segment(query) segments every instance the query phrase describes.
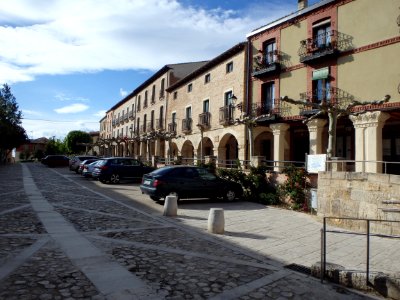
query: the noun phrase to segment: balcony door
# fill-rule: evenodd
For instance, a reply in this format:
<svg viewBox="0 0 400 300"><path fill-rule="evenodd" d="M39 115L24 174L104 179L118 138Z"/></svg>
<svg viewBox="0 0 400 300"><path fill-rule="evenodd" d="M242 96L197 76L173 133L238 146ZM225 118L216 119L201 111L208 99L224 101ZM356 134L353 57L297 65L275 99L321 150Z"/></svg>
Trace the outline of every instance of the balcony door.
<svg viewBox="0 0 400 300"><path fill-rule="evenodd" d="M328 47L331 43L331 26L330 19L328 19L317 23L313 25L313 32L314 46L319 49Z"/></svg>
<svg viewBox="0 0 400 300"><path fill-rule="evenodd" d="M261 105L262 113L268 113L275 108L274 100L275 98L275 86L274 82L267 82L269 83L264 83L262 86L262 101Z"/></svg>

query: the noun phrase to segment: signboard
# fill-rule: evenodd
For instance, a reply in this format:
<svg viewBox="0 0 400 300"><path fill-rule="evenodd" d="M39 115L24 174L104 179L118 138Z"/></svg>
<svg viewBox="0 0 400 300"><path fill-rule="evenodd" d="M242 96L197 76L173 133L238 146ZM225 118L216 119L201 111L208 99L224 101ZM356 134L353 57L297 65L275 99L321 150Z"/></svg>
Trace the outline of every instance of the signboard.
<svg viewBox="0 0 400 300"><path fill-rule="evenodd" d="M319 154L315 155L307 155L307 172L312 173L317 173L320 171L326 171L326 165L327 155L325 154Z"/></svg>

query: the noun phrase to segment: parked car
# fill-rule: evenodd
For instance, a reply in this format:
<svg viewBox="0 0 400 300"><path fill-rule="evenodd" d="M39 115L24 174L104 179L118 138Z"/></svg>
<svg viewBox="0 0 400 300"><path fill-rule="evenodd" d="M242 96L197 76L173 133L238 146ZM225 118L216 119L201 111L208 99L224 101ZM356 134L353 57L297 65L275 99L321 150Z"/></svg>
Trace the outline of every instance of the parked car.
<svg viewBox="0 0 400 300"><path fill-rule="evenodd" d="M97 158L93 159L87 159L83 161L80 163L78 168L77 171L78 174L82 174L82 172L84 168L84 166L91 163L100 160Z"/></svg>
<svg viewBox="0 0 400 300"><path fill-rule="evenodd" d="M76 171L74 172L78 173L79 164L83 161L89 159L95 159L98 157L94 156L83 155L79 155L77 156L73 156L69 161L69 169L72 171Z"/></svg>
<svg viewBox="0 0 400 300"><path fill-rule="evenodd" d="M63 155L48 155L41 160L41 163L48 166L48 167L67 166L69 165L69 159L67 156Z"/></svg>
<svg viewBox="0 0 400 300"><path fill-rule="evenodd" d="M93 162L88 164L85 164L82 171L82 176L84 176L86 178L92 178L92 173L94 169L97 165L99 162L99 160L97 160Z"/></svg>
<svg viewBox="0 0 400 300"><path fill-rule="evenodd" d="M92 173L92 177L99 180L103 183L109 182L114 183L119 183L123 179L141 179L143 175L148 173L154 170L156 168L146 166L141 162L139 160L127 157L112 157L108 158L101 159L94 169Z"/></svg>
<svg viewBox="0 0 400 300"><path fill-rule="evenodd" d="M178 199L195 198L224 198L225 200L232 201L236 198L242 196L243 192L241 185L235 182L220 178L210 172L205 168L193 166L168 166L156 170L148 174L144 174L140 188L142 193L150 196L150 198L157 201L169 195L175 195Z"/></svg>

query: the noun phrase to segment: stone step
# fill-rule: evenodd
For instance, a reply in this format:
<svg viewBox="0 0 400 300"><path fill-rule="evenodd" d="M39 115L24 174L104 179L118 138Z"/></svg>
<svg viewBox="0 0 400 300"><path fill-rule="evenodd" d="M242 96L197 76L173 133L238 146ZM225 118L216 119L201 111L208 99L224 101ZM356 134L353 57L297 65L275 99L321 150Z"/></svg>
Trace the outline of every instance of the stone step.
<svg viewBox="0 0 400 300"><path fill-rule="evenodd" d="M400 205L400 200L384 200L383 199L382 204L396 204Z"/></svg>
<svg viewBox="0 0 400 300"><path fill-rule="evenodd" d="M400 213L400 208L381 208L383 212L399 213Z"/></svg>

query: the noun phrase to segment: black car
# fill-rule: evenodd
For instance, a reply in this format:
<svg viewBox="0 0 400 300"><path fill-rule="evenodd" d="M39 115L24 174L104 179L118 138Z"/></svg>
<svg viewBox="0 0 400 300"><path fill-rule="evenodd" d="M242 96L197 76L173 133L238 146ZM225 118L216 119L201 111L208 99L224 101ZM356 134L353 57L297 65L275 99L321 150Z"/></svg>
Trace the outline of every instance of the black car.
<svg viewBox="0 0 400 300"><path fill-rule="evenodd" d="M193 198L224 198L225 200L232 201L236 198L242 196L243 190L240 184L220 178L210 172L204 168L193 166L168 166L156 170L143 176L140 188L143 194L149 195L151 199L156 200L156 201L169 195L175 195L178 199Z"/></svg>
<svg viewBox="0 0 400 300"><path fill-rule="evenodd" d="M95 179L98 179L103 183L109 182L114 183L119 183L123 179L141 179L143 175L150 172L156 168L146 166L141 162L139 160L127 157L111 157L101 159L96 165L92 173L92 177Z"/></svg>
<svg viewBox="0 0 400 300"><path fill-rule="evenodd" d="M48 167L67 166L69 165L69 159L67 156L61 155L48 155L41 160L41 163L48 166Z"/></svg>

